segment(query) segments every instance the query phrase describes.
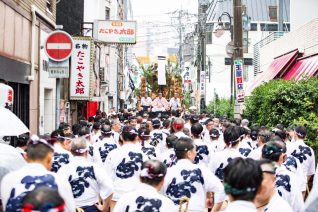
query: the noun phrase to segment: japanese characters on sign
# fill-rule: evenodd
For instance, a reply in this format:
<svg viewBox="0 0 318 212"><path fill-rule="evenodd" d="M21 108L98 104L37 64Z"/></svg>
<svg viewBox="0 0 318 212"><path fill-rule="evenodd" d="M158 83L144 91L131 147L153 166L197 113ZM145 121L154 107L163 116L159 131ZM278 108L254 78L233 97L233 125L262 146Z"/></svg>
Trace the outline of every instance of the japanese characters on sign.
<svg viewBox="0 0 318 212"><path fill-rule="evenodd" d="M235 74L236 82L236 97L238 102L244 102L245 93L244 90L243 81L244 83L243 76L243 61L240 59L234 61Z"/></svg>
<svg viewBox="0 0 318 212"><path fill-rule="evenodd" d="M134 21L122 21L100 20L94 22L94 38L101 41L109 43L134 44L136 43L136 22Z"/></svg>
<svg viewBox="0 0 318 212"><path fill-rule="evenodd" d="M205 95L205 78L206 74L205 71L201 71L200 74L200 87L201 95Z"/></svg>
<svg viewBox="0 0 318 212"><path fill-rule="evenodd" d="M91 90L92 92L91 85L92 59L93 51L92 53L93 45L92 39L85 37L74 37L74 49L72 55L71 71L70 84L70 100L90 100L91 96Z"/></svg>

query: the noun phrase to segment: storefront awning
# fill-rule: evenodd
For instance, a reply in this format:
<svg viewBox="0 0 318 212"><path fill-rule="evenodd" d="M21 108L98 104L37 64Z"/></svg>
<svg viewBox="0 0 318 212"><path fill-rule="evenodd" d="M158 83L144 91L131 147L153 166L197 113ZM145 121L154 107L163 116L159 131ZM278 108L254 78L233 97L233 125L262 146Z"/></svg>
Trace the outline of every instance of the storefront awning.
<svg viewBox="0 0 318 212"><path fill-rule="evenodd" d="M293 65L297 58L299 53L297 49L293 51L285 54L274 58L273 62L270 64L266 71L263 72L257 76L255 78L248 87L247 91L247 95L264 82L267 82L273 79L282 77L291 66Z"/></svg>
<svg viewBox="0 0 318 212"><path fill-rule="evenodd" d="M318 55L315 56L299 60L296 63L284 77L283 79L285 80L289 80L294 79L298 81L299 80L306 79L313 76L317 75L318 69Z"/></svg>

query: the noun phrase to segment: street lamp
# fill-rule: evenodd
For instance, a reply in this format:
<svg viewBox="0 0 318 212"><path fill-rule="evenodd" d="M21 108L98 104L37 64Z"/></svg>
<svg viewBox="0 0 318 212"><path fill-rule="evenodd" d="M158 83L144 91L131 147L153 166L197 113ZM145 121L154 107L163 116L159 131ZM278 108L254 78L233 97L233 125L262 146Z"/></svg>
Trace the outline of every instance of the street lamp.
<svg viewBox="0 0 318 212"><path fill-rule="evenodd" d="M220 37L224 34L225 30L230 30L231 42L226 46L232 47L234 46L229 44L233 44L233 30L232 21L233 17L227 12L223 12L218 19L218 24L214 32L215 36L219 38ZM233 55L234 49L233 49L229 51L233 53L231 55L229 54L227 55L231 56L231 61L231 86L230 84L231 90L230 105L232 108L233 104L233 90L234 78L233 59ZM226 16L229 20L229 28L226 28L225 22L224 24L222 21L222 17L223 17ZM227 51L228 53L228 48Z"/></svg>

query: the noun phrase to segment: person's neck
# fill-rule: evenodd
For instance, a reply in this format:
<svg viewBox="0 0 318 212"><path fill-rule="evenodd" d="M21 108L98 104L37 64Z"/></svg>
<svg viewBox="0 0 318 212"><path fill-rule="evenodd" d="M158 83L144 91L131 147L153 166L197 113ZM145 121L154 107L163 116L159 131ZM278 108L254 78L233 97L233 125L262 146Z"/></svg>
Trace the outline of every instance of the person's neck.
<svg viewBox="0 0 318 212"><path fill-rule="evenodd" d="M135 144L139 141L137 140L135 141L123 141L123 145L128 144Z"/></svg>
<svg viewBox="0 0 318 212"><path fill-rule="evenodd" d="M271 199L275 194L275 193L276 192L274 188L268 198L263 199L261 200L257 200L255 199L254 203L257 209L261 211L263 211L263 209L267 206Z"/></svg>
<svg viewBox="0 0 318 212"><path fill-rule="evenodd" d="M47 167L46 163L44 161L36 160L29 160L28 158L27 162L30 164L34 164L41 165L46 169L49 170Z"/></svg>

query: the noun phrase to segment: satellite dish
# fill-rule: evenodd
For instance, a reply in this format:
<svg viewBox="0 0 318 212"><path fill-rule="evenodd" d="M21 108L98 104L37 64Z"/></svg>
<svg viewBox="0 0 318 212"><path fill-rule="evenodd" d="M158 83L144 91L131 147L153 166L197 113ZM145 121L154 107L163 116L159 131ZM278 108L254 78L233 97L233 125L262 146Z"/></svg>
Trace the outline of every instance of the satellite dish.
<svg viewBox="0 0 318 212"><path fill-rule="evenodd" d="M233 57L234 53L234 49L235 45L234 47L234 42L233 41L229 42L226 46L226 53L230 58Z"/></svg>

